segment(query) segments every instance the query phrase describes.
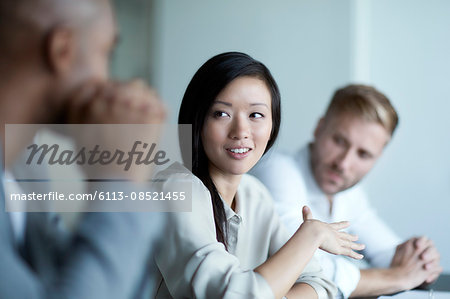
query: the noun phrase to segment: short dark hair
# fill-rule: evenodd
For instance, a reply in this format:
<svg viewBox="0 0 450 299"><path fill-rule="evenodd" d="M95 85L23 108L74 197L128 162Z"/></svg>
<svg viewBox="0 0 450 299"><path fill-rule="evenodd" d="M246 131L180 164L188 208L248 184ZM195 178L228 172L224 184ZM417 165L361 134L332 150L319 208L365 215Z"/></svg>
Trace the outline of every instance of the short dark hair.
<svg viewBox="0 0 450 299"><path fill-rule="evenodd" d="M270 138L266 147L265 152L274 144L279 131L281 118L280 95L278 87L269 70L265 65L246 54L238 52L226 52L213 57L203 64L193 77L190 82L185 92L181 105L178 118L178 124L192 124L192 172L199 177L211 193L216 230L216 234L217 240L227 246L225 235L226 229L224 226L226 219L225 212L222 201L210 176L208 168L208 159L204 150L201 138L201 134L205 121L206 116L217 96L230 82L239 77L247 76L251 77L255 77L265 82L271 94L272 120L272 128ZM191 160L185 154L183 158L186 162ZM183 149L183 139L180 135L180 142Z"/></svg>

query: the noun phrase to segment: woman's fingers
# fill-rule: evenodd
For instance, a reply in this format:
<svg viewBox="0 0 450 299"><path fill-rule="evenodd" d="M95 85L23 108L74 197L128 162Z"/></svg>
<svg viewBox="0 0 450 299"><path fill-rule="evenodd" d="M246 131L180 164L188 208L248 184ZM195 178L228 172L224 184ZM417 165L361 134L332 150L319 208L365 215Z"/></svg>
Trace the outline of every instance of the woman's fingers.
<svg viewBox="0 0 450 299"><path fill-rule="evenodd" d="M303 221L309 220L313 219L313 216L311 211L308 206L304 206L302 209Z"/></svg>
<svg viewBox="0 0 450 299"><path fill-rule="evenodd" d="M364 244L356 243L352 243L351 248L353 250L359 250L357 251L365 249L365 245Z"/></svg>
<svg viewBox="0 0 450 299"><path fill-rule="evenodd" d="M337 230L341 230L346 228L350 226L350 222L348 221L343 221L339 222L331 223L330 225L333 229Z"/></svg>
<svg viewBox="0 0 450 299"><path fill-rule="evenodd" d="M348 254L345 254L348 256L354 259L360 260L364 258L364 256L363 255L356 252L350 249L349 248Z"/></svg>
<svg viewBox="0 0 450 299"><path fill-rule="evenodd" d="M358 239L358 235L354 235L344 232L338 232L340 238L343 242L343 247L345 248L345 252L347 252L343 254L356 259L362 259L363 255L355 252L352 250L362 250L365 248L365 244L355 243ZM341 230L348 227L351 224L347 221L341 221L343 222L339 222L330 224L333 228L337 230Z"/></svg>
<svg viewBox="0 0 450 299"><path fill-rule="evenodd" d="M342 254L358 260L363 258L364 256L361 254L354 251L355 250L361 250L365 248L365 245L363 244L359 244L348 241L344 241L343 249Z"/></svg>
<svg viewBox="0 0 450 299"><path fill-rule="evenodd" d="M358 240L358 236L357 235L353 235L345 232L338 232L339 235L341 239L346 240L353 242L357 241Z"/></svg>
<svg viewBox="0 0 450 299"><path fill-rule="evenodd" d="M314 223L314 221L318 224L328 233L324 234L327 236L322 244L320 248L325 251L333 254L344 255L358 260L364 257L362 254L355 252L355 251L363 250L366 246L363 244L354 243L358 240L358 236L350 234L340 230L347 228L351 224L347 221L343 221L329 224L325 223L315 220L309 223ZM310 210L305 207L304 206L303 211L304 219Z"/></svg>
<svg viewBox="0 0 450 299"><path fill-rule="evenodd" d="M356 251L362 250L365 248L365 244L355 243L355 242L358 238L357 236L342 232L340 232L340 237L342 241L342 246L344 249L344 255L357 259L362 259L363 255L356 252L353 250L358 250Z"/></svg>

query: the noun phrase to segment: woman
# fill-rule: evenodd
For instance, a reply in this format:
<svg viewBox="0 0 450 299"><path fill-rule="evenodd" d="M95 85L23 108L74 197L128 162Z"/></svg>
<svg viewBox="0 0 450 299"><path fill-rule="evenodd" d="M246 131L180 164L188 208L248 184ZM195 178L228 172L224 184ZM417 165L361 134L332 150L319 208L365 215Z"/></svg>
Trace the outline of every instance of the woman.
<svg viewBox="0 0 450 299"><path fill-rule="evenodd" d="M278 88L268 69L261 63L243 53L231 52L215 56L205 63L195 74L186 91L180 109L179 124L192 124L192 173L179 164L174 164L158 176L165 181L164 191L176 191L178 182L188 179L192 181L192 213L170 213L168 231L160 253L155 258L162 277L156 298L269 298L294 297L309 298L332 298L335 287L322 276L320 267L314 259L309 263L317 247L336 254L346 253L353 258L362 258L351 249L363 249L362 245L355 244L356 237L338 231L347 226L347 222L328 224L311 219L310 211L305 207L303 213L305 221L290 240L274 211L268 191L254 178L246 174L274 143L280 126L280 97ZM183 136L179 136L183 147Z"/></svg>

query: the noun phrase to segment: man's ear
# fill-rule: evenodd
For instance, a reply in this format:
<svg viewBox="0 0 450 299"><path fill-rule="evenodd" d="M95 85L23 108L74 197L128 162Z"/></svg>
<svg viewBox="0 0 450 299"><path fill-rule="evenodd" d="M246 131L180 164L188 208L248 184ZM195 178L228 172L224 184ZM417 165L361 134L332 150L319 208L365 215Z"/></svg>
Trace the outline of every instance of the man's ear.
<svg viewBox="0 0 450 299"><path fill-rule="evenodd" d="M326 121L324 117L321 117L318 122L314 131L314 137L317 139L320 134L325 128L325 123Z"/></svg>
<svg viewBox="0 0 450 299"><path fill-rule="evenodd" d="M75 63L76 50L75 31L67 27L59 27L50 31L46 39L44 47L45 55L49 71L56 75L64 75L69 72Z"/></svg>

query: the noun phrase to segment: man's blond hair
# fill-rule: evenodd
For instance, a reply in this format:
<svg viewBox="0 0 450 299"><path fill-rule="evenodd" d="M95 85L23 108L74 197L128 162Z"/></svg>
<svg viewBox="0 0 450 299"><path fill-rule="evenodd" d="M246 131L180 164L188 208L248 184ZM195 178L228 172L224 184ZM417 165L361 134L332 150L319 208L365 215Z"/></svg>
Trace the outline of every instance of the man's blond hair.
<svg viewBox="0 0 450 299"><path fill-rule="evenodd" d="M366 120L376 122L380 124L392 135L397 127L399 120L397 113L387 97L372 86L351 84L337 90L334 94L327 109L325 116L325 119L330 119L331 116L343 113L350 113Z"/></svg>

